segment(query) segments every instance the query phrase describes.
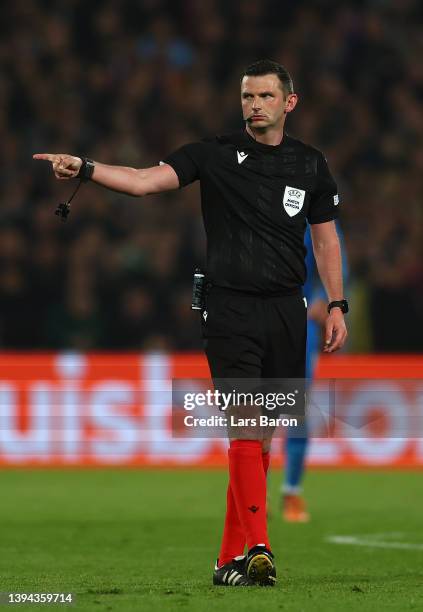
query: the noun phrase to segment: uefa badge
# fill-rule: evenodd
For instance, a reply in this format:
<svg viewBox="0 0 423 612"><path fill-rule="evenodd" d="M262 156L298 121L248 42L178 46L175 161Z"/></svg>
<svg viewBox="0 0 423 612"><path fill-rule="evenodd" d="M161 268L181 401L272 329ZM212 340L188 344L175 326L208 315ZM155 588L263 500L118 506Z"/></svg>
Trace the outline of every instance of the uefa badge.
<svg viewBox="0 0 423 612"><path fill-rule="evenodd" d="M283 206L286 212L291 218L300 212L303 206L305 197L305 191L294 187L286 186L285 189L283 199Z"/></svg>

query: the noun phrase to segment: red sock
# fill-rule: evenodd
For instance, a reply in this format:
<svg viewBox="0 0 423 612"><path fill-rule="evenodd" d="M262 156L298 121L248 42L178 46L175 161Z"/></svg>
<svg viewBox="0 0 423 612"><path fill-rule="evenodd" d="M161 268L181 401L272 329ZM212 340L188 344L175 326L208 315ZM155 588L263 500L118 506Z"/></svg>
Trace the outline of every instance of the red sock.
<svg viewBox="0 0 423 612"><path fill-rule="evenodd" d="M227 507L221 549L219 555L219 567L229 562L235 557L243 554L246 541L245 537L238 515L232 490L229 483L227 491ZM269 467L270 459L270 452L262 453L262 458L263 468L266 476Z"/></svg>
<svg viewBox="0 0 423 612"><path fill-rule="evenodd" d="M265 477L267 478L267 474L269 466L270 460L270 452L265 452L267 453L262 453L262 460ZM267 496L266 497L266 514L267 512L267 501L268 503ZM266 481L267 484L267 479Z"/></svg>
<svg viewBox="0 0 423 612"><path fill-rule="evenodd" d="M266 502L266 478L263 463L261 442L256 440L236 440L231 442L229 452L229 461L230 483L240 522L246 537L247 545L249 549L258 544L263 543L270 549L267 531Z"/></svg>
<svg viewBox="0 0 423 612"><path fill-rule="evenodd" d="M227 505L222 543L219 555L219 567L231 561L235 557L243 554L246 541L244 532L239 519L234 498L230 484L228 484L227 493Z"/></svg>

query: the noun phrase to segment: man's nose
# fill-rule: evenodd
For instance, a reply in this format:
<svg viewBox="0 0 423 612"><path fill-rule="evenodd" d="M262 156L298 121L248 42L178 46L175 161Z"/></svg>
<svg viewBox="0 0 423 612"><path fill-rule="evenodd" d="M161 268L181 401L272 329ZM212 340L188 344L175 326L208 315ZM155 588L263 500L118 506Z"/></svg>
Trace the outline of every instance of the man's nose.
<svg viewBox="0 0 423 612"><path fill-rule="evenodd" d="M261 106L260 100L258 97L253 99L252 109L255 110L260 110Z"/></svg>

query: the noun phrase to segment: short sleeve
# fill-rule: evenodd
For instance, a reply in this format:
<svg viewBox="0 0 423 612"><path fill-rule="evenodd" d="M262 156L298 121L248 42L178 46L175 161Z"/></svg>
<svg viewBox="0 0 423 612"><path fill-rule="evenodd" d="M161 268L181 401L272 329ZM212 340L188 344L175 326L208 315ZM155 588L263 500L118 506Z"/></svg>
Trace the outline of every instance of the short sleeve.
<svg viewBox="0 0 423 612"><path fill-rule="evenodd" d="M339 197L336 183L329 170L327 162L322 153L318 152L317 167L316 185L311 197L311 201L307 217L309 224L315 224L327 222L336 219L338 216Z"/></svg>
<svg viewBox="0 0 423 612"><path fill-rule="evenodd" d="M201 173L204 166L206 153L206 144L203 142L197 142L184 145L163 159L160 163L161 164L165 163L170 165L175 171L179 179L180 187L183 187L201 178Z"/></svg>

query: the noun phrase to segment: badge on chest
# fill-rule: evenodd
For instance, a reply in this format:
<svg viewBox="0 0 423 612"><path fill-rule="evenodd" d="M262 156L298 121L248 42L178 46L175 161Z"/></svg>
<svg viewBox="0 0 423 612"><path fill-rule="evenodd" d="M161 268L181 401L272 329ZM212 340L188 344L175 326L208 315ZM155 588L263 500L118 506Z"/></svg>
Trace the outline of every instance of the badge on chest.
<svg viewBox="0 0 423 612"><path fill-rule="evenodd" d="M305 197L305 191L297 188L291 187L287 185L285 188L283 199L283 206L286 212L291 218L300 212L303 206Z"/></svg>

